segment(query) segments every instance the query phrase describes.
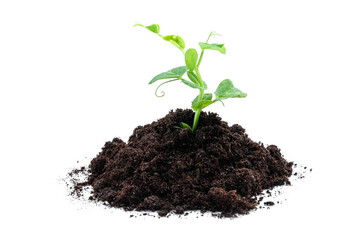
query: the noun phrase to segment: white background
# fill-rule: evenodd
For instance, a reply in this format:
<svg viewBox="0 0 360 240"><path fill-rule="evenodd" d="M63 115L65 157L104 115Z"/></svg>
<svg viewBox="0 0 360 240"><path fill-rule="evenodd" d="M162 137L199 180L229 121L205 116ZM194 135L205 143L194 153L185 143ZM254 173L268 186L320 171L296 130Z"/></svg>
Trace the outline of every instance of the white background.
<svg viewBox="0 0 360 240"><path fill-rule="evenodd" d="M359 239L358 221L359 211L359 137L360 23L360 1L318 1L314 0L290 1L135 1L31 1L1 0L0 5L0 185L0 201L0 239L192 239L224 239L228 238L255 239ZM313 168L313 174L296 186L284 189L287 201L268 210L261 210L233 220L207 217L180 219L176 217L158 219L151 217L129 218L129 214L71 200L61 179L73 167L80 166L75 162L86 164L99 152L105 141L119 136L126 141L136 125L149 123L165 115L171 109L189 107L197 92L177 82L164 86L165 98L154 97L155 86L146 85L154 75L183 64L183 57L179 50L145 29L131 27L136 21L146 24L159 23L163 34L178 34L183 37L188 47L198 47L197 43L205 40L211 30L221 33L223 37L214 37L212 42L225 43L227 50L226 56L212 50L205 53L201 68L203 77L213 92L221 80L231 78L236 86L248 94L248 98L227 100L225 108L216 103L207 110L217 112L226 122L241 124L253 140L278 145L287 159Z"/></svg>

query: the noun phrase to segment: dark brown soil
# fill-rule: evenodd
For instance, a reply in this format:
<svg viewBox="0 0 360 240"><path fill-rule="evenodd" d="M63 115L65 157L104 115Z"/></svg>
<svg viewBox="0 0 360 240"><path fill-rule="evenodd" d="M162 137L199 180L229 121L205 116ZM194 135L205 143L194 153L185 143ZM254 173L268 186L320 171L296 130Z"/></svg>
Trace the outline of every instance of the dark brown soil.
<svg viewBox="0 0 360 240"><path fill-rule="evenodd" d="M256 197L265 189L270 189L276 186L289 183L288 177L292 175L292 163L285 160L276 146L272 145L265 147L262 143L258 143L251 140L240 125L229 126L215 113L201 113L198 129L194 134L187 129L175 129L181 121L191 125L194 114L192 110L183 110L179 109L152 123L137 127L131 135L127 144L120 139L116 138L106 143L101 152L91 162L87 185L93 186L92 199L107 202L110 206L139 211L146 210L157 211L160 216L165 216L170 211L181 214L188 210L196 210L216 212L221 212L223 216L233 216L237 214L245 214L256 207L258 203Z"/></svg>

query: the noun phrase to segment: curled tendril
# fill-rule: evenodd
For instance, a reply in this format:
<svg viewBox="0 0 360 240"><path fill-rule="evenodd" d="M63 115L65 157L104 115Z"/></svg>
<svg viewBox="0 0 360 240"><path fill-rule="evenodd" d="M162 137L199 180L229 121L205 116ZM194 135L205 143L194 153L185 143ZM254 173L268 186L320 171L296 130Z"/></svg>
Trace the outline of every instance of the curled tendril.
<svg viewBox="0 0 360 240"><path fill-rule="evenodd" d="M159 94L157 93L159 88L163 85L167 83L175 81L179 81L181 79L171 79L173 80L169 80L160 84L156 89L155 91L155 95L158 97L162 97L166 94L165 93L164 91L161 91L161 95L157 95Z"/></svg>

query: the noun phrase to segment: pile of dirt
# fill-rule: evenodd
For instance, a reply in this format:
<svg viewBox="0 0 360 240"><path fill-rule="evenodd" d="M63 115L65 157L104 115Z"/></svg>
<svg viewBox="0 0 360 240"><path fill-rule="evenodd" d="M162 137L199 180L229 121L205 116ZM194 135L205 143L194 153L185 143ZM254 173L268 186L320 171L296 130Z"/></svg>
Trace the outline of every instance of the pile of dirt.
<svg viewBox="0 0 360 240"><path fill-rule="evenodd" d="M123 208L127 210L144 210L157 211L161 217L172 211L181 214L188 210L196 210L216 212L221 212L223 216L231 217L237 214L244 214L255 208L258 203L256 196L266 189L289 183L288 177L292 175L292 163L285 160L276 146L272 145L265 147L262 143L258 143L251 140L240 125L229 126L215 113L201 113L198 129L193 133L187 129L176 129L180 122L191 124L193 120L194 111L179 109L171 112L163 118L144 126L138 126L130 137L127 144L119 138L107 142L98 156L91 161L90 170L87 183L82 185L90 185L94 188L91 199L106 202L113 207Z"/></svg>

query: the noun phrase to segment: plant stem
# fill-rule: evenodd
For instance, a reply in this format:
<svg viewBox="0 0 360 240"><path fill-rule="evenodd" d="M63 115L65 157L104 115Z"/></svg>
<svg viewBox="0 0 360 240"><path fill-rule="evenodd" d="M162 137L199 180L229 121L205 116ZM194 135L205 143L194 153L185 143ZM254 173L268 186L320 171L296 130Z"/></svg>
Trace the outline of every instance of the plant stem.
<svg viewBox="0 0 360 240"><path fill-rule="evenodd" d="M178 46L175 42L172 41L168 41L172 44L177 48L183 53L184 56L185 54L185 50L180 47L179 48L179 44Z"/></svg>
<svg viewBox="0 0 360 240"><path fill-rule="evenodd" d="M198 124L198 123L201 111L202 110L197 110L195 113L193 125L192 130L193 133L196 129Z"/></svg>
<svg viewBox="0 0 360 240"><path fill-rule="evenodd" d="M195 70L195 72L199 81L200 86L203 87L204 87L203 81L201 75L199 71L199 67L201 63L203 57L204 51L205 50L202 50L197 64ZM193 125L192 130L193 133L196 130L198 123L201 111L201 109L195 112ZM200 89L200 93L198 99L198 101L201 101L203 99L204 93L204 89ZM209 40L212 35L216 33L212 32L211 32L208 37L206 41L207 44Z"/></svg>
<svg viewBox="0 0 360 240"><path fill-rule="evenodd" d="M194 120L192 128L192 132L194 132L196 130L198 123L201 111L201 109L195 112ZM201 77L200 73L198 69L198 67L196 67L195 70L195 72L199 81L200 86L203 87L204 87L203 81ZM199 96L198 101L201 101L204 95L204 89L199 89L200 93Z"/></svg>
<svg viewBox="0 0 360 240"><path fill-rule="evenodd" d="M204 51L205 50L202 50L200 56L196 67L199 68L201 62L203 57Z"/></svg>
<svg viewBox="0 0 360 240"><path fill-rule="evenodd" d="M200 73L198 67L196 67L195 70L195 72L199 81L199 85L202 87L204 87L203 81ZM200 89L200 93L199 100L202 100L204 94L204 90L202 89Z"/></svg>

